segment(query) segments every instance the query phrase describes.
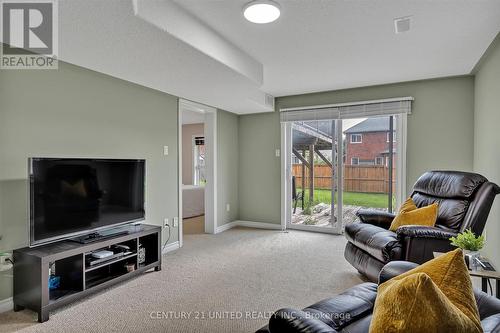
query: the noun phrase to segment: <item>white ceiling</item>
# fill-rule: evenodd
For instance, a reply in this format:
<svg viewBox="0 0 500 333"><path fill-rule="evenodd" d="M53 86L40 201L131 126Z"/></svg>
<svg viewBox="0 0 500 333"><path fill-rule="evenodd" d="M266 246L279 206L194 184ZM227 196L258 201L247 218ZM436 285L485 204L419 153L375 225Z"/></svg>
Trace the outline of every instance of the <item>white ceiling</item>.
<svg viewBox="0 0 500 333"><path fill-rule="evenodd" d="M500 27L500 1L444 0L425 1L421 0L359 0L355 1L323 0L296 1L278 0L282 10L281 16L274 24L258 25L247 22L242 18L241 9L248 0L225 0L213 1L191 0L176 0L185 8L264 64L264 82L262 89L270 94L278 96L438 77L468 74L499 31ZM412 15L411 31L395 35L393 19Z"/></svg>
<svg viewBox="0 0 500 333"><path fill-rule="evenodd" d="M203 53L135 15L132 0L59 0L59 56L61 60L184 98L236 113L266 112L270 109L256 102L263 93L255 82Z"/></svg>
<svg viewBox="0 0 500 333"><path fill-rule="evenodd" d="M281 4L282 14L276 23L258 25L245 21L240 11L247 0L177 0L175 4L185 11L184 26L174 25L168 20L158 23L162 12L156 12L156 22L146 15L134 12L136 2L173 4L171 0L65 0L59 2L60 59L185 98L237 113L267 112L271 109L263 103L264 93L278 96L456 75L468 74L500 30L500 0L433 0L360 0L356 1L324 0L293 1L277 0ZM412 26L409 32L396 35L394 31L393 18L412 15ZM210 36L224 47L208 49L209 45L203 45L201 35ZM263 81L259 81L259 71L263 68ZM197 29L181 30L188 29L186 21ZM228 50L226 55L219 50ZM201 34L203 28L208 30Z"/></svg>

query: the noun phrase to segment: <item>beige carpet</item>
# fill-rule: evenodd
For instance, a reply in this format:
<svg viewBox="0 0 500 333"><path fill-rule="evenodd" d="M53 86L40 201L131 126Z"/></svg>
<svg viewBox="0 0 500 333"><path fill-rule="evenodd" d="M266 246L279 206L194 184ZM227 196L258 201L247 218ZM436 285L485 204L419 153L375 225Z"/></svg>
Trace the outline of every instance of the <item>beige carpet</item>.
<svg viewBox="0 0 500 333"><path fill-rule="evenodd" d="M265 230L236 228L217 235L185 235L183 248L163 256L163 271L148 273L52 313L49 321L42 324L35 323L35 314L26 310L19 313L10 312L0 315L0 332L48 332L52 333L85 332L252 332L264 325L267 321L264 317L281 307L303 307L339 292L361 282L360 275L343 259L344 237L325 234L291 231L287 233ZM191 319L178 318L183 316Z"/></svg>

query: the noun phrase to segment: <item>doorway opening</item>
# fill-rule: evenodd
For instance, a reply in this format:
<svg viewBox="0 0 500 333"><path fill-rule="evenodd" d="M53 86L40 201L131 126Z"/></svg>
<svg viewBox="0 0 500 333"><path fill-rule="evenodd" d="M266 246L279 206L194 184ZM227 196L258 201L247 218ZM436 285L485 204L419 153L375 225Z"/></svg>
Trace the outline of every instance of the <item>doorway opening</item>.
<svg viewBox="0 0 500 333"><path fill-rule="evenodd" d="M216 109L205 105L185 100L179 100L179 206L180 224L179 233L180 247L183 242L183 236L190 234L214 233L216 217L215 193L216 175L216 129Z"/></svg>

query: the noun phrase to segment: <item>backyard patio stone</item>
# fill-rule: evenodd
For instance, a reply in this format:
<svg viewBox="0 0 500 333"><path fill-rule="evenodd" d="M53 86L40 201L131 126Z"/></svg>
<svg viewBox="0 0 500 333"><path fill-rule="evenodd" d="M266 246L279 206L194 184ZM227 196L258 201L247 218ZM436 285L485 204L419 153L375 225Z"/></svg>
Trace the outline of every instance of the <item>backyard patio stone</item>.
<svg viewBox="0 0 500 333"><path fill-rule="evenodd" d="M303 211L298 207L295 214L293 214L292 219L292 224L299 225L312 225L322 227L333 227L330 219L331 211L331 205L324 203L319 203L311 208L312 215L303 214ZM342 232L344 231L345 225L355 222L357 218L356 214L358 210L366 207L357 206L349 205L343 205L342 209L343 213L343 219ZM381 208L370 208L375 210L387 211L387 209ZM337 218L335 209L334 224Z"/></svg>

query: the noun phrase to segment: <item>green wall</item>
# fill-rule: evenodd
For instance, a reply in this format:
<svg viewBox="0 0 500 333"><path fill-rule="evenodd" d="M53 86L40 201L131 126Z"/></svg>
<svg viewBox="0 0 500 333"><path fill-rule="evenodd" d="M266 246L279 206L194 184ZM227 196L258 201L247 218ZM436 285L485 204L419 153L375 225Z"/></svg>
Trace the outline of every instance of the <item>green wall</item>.
<svg viewBox="0 0 500 333"><path fill-rule="evenodd" d="M238 135L238 116L232 113L221 110L217 110L217 185L217 196L218 216L217 227L236 220L239 218L238 173L238 156L239 152ZM228 212L226 208L227 203L231 211Z"/></svg>
<svg viewBox="0 0 500 333"><path fill-rule="evenodd" d="M27 188L27 158L33 156L62 157L146 158L147 162L146 223L160 225L165 217L172 218L178 215L177 179L178 171L178 101L177 97L69 64L59 62L59 70L0 71L0 235L4 236L0 242L0 251L7 251L28 245ZM238 185L238 115L218 109L217 114L218 213L217 226L239 219ZM12 293L12 272L0 273L0 300L10 297ZM178 240L178 229L172 227L169 244ZM164 145L169 145L169 156L162 155ZM226 211L226 204L230 204L230 212ZM166 230L163 235L165 240L168 235Z"/></svg>
<svg viewBox="0 0 500 333"><path fill-rule="evenodd" d="M475 112L474 125L475 129L474 148L474 167L475 171L482 174L495 183L500 184L500 132L498 127L500 123L500 34L499 34L486 53L477 67L475 79ZM496 266L500 268L500 244L498 240L500 236L500 198L497 197L486 225L486 243L485 252L487 256L491 258Z"/></svg>
<svg viewBox="0 0 500 333"><path fill-rule="evenodd" d="M276 112L239 116L239 195L240 203L239 208L240 220L247 221L275 223L280 224L280 195L281 159L275 156L275 150L280 148L280 129L279 114Z"/></svg>
<svg viewBox="0 0 500 333"><path fill-rule="evenodd" d="M178 216L177 186L178 162L177 98L173 96L71 65L59 62L59 70L0 70L0 234L4 235L0 243L0 250L9 250L25 246L28 242L27 191L27 159L31 156L135 158L147 158L146 223L161 225L164 217ZM8 273L0 275L0 300L11 296L12 280ZM177 240L178 232L174 227L169 243ZM163 156L163 145L169 145L169 156Z"/></svg>
<svg viewBox="0 0 500 333"><path fill-rule="evenodd" d="M407 191L422 173L430 169L472 170L473 162L474 80L473 75L440 79L418 81L300 95L277 98L277 111L281 108L359 101L396 97L413 96L415 100L412 106L412 114L408 116L407 175ZM280 128L278 111L271 114L260 114L240 116L239 134L240 138L240 219L244 220L280 223L280 159L275 157L273 150L280 147Z"/></svg>

